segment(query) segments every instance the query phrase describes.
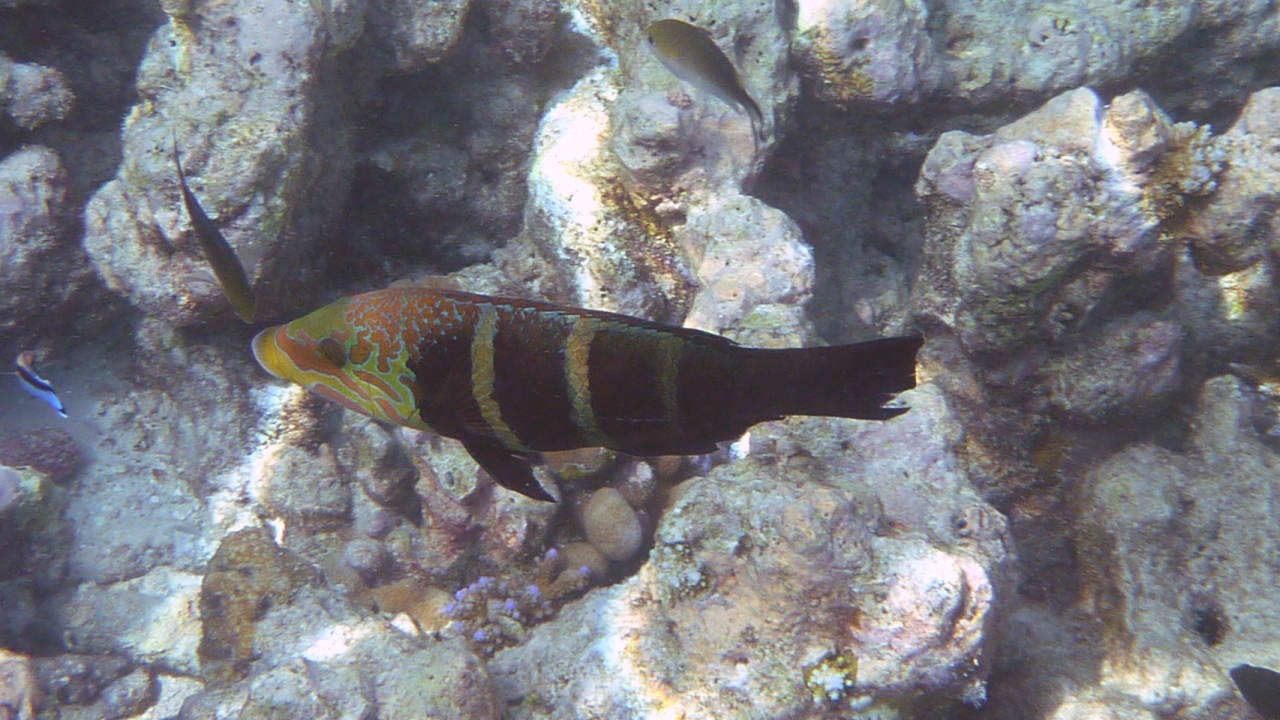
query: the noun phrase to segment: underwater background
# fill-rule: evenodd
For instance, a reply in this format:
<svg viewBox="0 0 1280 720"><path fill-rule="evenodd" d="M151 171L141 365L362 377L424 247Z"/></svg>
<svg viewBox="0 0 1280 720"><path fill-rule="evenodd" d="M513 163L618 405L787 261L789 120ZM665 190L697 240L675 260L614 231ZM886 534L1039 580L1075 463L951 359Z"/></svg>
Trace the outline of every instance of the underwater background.
<svg viewBox="0 0 1280 720"><path fill-rule="evenodd" d="M1140 720L1280 717L1280 29L1280 6L1268 0L643 0L0 0L0 357L26 357L0 384L0 718L168 718L787 718ZM351 294L397 284L551 301L714 332L750 346L784 348L922 334L916 387L899 398L910 411L886 422L797 416L754 426L744 439L707 456L633 457L595 448L548 454L535 472L562 499L544 503L499 487L454 440L365 418L272 377L253 360L253 335ZM174 162L250 285L256 311L245 323L182 190ZM678 72L713 49L647 42L653 23L667 18L700 28L737 70L710 79Z"/></svg>

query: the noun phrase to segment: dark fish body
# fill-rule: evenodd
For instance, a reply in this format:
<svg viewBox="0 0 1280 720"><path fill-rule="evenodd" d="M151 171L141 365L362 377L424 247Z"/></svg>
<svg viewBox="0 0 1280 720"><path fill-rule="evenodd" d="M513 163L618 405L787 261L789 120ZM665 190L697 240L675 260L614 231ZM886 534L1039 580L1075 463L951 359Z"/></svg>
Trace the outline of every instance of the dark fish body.
<svg viewBox="0 0 1280 720"><path fill-rule="evenodd" d="M1243 664L1230 669L1230 675L1243 696L1260 716L1269 720L1280 720L1280 673L1263 667Z"/></svg>
<svg viewBox="0 0 1280 720"><path fill-rule="evenodd" d="M205 257L234 311L245 323L252 323L256 316L256 300L245 270L234 250L210 220L189 188L179 159L175 141L174 158L185 207L190 218L197 238Z"/></svg>
<svg viewBox="0 0 1280 720"><path fill-rule="evenodd" d="M717 442L736 439L753 424L790 415L821 415L884 420L906 411L883 406L893 394L915 386L915 357L921 338L901 337L835 347L776 350L742 347L721 336L611 313L435 289L409 288L388 290L347 298L291 323L262 331L254 340L255 355L266 370L367 415L457 438L498 483L534 498L551 499L533 477L529 462L536 452L600 446L635 455L701 454L715 451Z"/></svg>

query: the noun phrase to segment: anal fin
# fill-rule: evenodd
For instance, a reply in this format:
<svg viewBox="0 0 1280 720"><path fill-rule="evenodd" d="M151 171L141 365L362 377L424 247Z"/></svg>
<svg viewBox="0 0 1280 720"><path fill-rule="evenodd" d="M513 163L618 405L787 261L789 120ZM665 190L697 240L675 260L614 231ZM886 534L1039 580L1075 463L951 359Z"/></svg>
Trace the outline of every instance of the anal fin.
<svg viewBox="0 0 1280 720"><path fill-rule="evenodd" d="M555 500L541 485L534 476L532 466L524 456L514 453L501 444L498 440L486 437L473 436L462 440L463 446L477 463L501 486L536 500L554 502Z"/></svg>

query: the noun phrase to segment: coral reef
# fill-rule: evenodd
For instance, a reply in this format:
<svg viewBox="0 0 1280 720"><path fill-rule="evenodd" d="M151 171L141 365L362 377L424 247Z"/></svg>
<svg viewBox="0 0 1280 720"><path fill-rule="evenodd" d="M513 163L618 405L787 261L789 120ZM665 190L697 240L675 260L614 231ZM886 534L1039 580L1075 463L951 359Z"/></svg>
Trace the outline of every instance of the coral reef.
<svg viewBox="0 0 1280 720"><path fill-rule="evenodd" d="M67 172L54 150L31 144L0 160L0 338L21 346L34 340L38 336L29 326L51 316L56 318L89 280L88 270L68 234L65 215L69 180Z"/></svg>
<svg viewBox="0 0 1280 720"><path fill-rule="evenodd" d="M15 62L0 52L0 105L13 123L24 130L32 130L50 121L62 120L70 110L75 96L58 70L33 64Z"/></svg>
<svg viewBox="0 0 1280 720"><path fill-rule="evenodd" d="M63 523L63 512L66 501L66 493L38 470L28 467L12 468L0 464L0 583L12 581L19 596L36 588L45 593L58 585L66 571L65 555L70 538Z"/></svg>
<svg viewBox="0 0 1280 720"><path fill-rule="evenodd" d="M327 34L323 21L307 3L271 2L255 8L253 23L238 20L248 11L238 3L201 5L156 30L139 69L137 84L143 102L135 106L123 128L123 160L117 177L97 191L86 209L85 248L102 280L147 314L171 324L188 324L208 318L227 307L217 284L191 278L206 266L181 208L172 153L179 152L198 198L245 264L261 305L272 307L288 302L315 261L309 250L316 234L332 219L347 188L346 174L352 163L343 125L332 121L341 107L333 93L319 81L318 67L325 56ZM231 57L224 59L218 48L231 49Z"/></svg>
<svg viewBox="0 0 1280 720"><path fill-rule="evenodd" d="M221 685L245 677L250 662L261 654L255 647L256 626L270 609L291 604L294 597L304 586L317 584L318 576L307 563L274 543L266 531L259 528L237 531L227 536L209 562L210 567L203 580L200 596L200 613L203 636L198 650L203 674L212 684Z"/></svg>
<svg viewBox="0 0 1280 720"><path fill-rule="evenodd" d="M19 431L14 429L0 434L0 464L12 467L32 467L56 483L63 483L72 477L84 463L84 457L72 436L64 430L48 426Z"/></svg>
<svg viewBox="0 0 1280 720"><path fill-rule="evenodd" d="M651 560L625 582L593 592L532 632L526 644L497 653L491 666L500 693L513 708L513 717L645 717L674 708L691 716L826 717L829 713L930 707L945 697L981 697L981 639L998 594L1010 579L1003 518L973 495L943 439L957 428L938 392L925 390L912 394L913 411L896 424L853 428L847 421L807 420L760 426L760 453L686 482L676 503L659 521ZM880 451L907 442L919 450L915 455L894 457Z"/></svg>
<svg viewBox="0 0 1280 720"><path fill-rule="evenodd" d="M4 708L7 714L15 720L35 720L34 704L41 698L28 658L0 649L0 707Z"/></svg>
<svg viewBox="0 0 1280 720"><path fill-rule="evenodd" d="M875 0L645 4L593 0L310 0L130 0L110 5L0 0L0 346L36 350L72 414L52 430L25 399L0 402L0 670L0 716L83 718L349 717L576 718L718 717L1249 718L1231 669L1277 668L1272 485L1280 442L1279 230L1280 57L1280 10L1265 0L1146 3ZM543 504L501 490L454 441L371 422L260 374L196 244L176 185L175 150L200 201L245 262L265 316L289 316L348 292L404 281L581 304L719 332L747 345L792 347L919 330L927 339L909 414L885 423L793 418L759 425L733 446L696 458L633 458L592 450L547 455L536 474L560 502ZM765 117L759 138L746 115L673 77L642 45L642 28L667 16L702 26L738 68Z"/></svg>

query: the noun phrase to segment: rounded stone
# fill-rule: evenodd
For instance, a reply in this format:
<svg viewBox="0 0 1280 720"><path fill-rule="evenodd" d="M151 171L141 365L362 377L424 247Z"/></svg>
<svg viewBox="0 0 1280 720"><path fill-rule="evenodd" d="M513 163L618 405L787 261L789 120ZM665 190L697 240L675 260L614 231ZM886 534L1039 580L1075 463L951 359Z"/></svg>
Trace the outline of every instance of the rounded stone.
<svg viewBox="0 0 1280 720"><path fill-rule="evenodd" d="M393 564L391 556L384 545L376 540L367 538L357 538L346 545L343 552L345 564L357 573L370 586L377 585Z"/></svg>
<svg viewBox="0 0 1280 720"><path fill-rule="evenodd" d="M603 555L611 560L622 561L629 559L639 550L643 539L642 527L639 518L620 492L612 488L602 488L593 495L583 508L583 524L589 542Z"/></svg>
<svg viewBox="0 0 1280 720"><path fill-rule="evenodd" d="M561 574L570 577L579 576L597 581L602 580L607 576L608 561L596 547L589 543L576 542L566 544L559 552L562 570Z"/></svg>

